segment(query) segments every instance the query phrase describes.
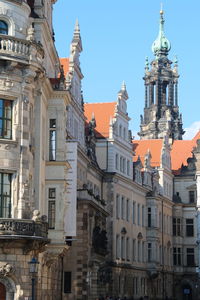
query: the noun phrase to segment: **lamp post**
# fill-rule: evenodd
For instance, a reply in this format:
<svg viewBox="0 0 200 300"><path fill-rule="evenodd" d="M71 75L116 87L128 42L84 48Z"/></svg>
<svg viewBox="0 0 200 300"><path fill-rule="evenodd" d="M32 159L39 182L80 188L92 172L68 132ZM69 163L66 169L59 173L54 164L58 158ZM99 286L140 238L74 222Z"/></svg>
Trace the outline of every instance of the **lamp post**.
<svg viewBox="0 0 200 300"><path fill-rule="evenodd" d="M35 283L36 275L38 271L38 265L39 263L35 257L33 257L29 263L28 261L29 265L29 271L31 276L32 286L32 299L30 300L34 300L36 299L35 296Z"/></svg>

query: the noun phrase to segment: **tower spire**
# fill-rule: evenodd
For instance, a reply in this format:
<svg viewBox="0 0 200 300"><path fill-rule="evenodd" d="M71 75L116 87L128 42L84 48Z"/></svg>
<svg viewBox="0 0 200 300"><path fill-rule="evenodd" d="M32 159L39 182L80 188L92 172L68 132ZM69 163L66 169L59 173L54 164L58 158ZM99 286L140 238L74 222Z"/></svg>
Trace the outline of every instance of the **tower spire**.
<svg viewBox="0 0 200 300"><path fill-rule="evenodd" d="M146 59L145 68L145 74L144 78L145 84L145 101L144 114L141 118L140 132L139 133L141 139L150 139L165 138L166 135L173 140L178 140L182 139L183 132L182 125L182 121L179 113L178 100L178 62L175 58L173 70L171 66L173 62L168 59L168 53L171 47L170 43L165 36L164 31L164 12L161 4L160 17L160 21L158 37L152 45L152 49L155 56L154 60L149 64L148 59Z"/></svg>
<svg viewBox="0 0 200 300"><path fill-rule="evenodd" d="M169 41L165 36L164 31L164 24L165 20L164 19L164 12L162 8L162 4L161 3L160 18L159 31L157 39L153 42L152 47L152 51L156 57L157 58L161 57L162 56L167 56L169 51L170 51L171 47L171 45Z"/></svg>

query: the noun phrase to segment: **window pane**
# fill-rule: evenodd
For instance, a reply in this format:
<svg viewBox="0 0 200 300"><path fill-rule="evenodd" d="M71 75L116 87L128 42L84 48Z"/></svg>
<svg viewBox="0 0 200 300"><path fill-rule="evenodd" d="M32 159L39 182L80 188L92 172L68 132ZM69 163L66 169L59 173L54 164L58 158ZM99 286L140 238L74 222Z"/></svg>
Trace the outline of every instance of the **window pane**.
<svg viewBox="0 0 200 300"><path fill-rule="evenodd" d="M195 265L194 256L194 248L187 248L187 266L194 266Z"/></svg>
<svg viewBox="0 0 200 300"><path fill-rule="evenodd" d="M49 145L49 160L54 161L56 160L56 131L54 130L50 130Z"/></svg>
<svg viewBox="0 0 200 300"><path fill-rule="evenodd" d="M48 219L49 227L50 229L54 229L55 227L55 201L49 201L48 214Z"/></svg>
<svg viewBox="0 0 200 300"><path fill-rule="evenodd" d="M71 280L72 282L71 275L72 275L71 272L64 272L64 293L71 293Z"/></svg>
<svg viewBox="0 0 200 300"><path fill-rule="evenodd" d="M0 173L0 194L0 217L10 218L11 216L11 174Z"/></svg>
<svg viewBox="0 0 200 300"><path fill-rule="evenodd" d="M194 232L193 219L186 219L186 236L190 236L189 237L194 235Z"/></svg>
<svg viewBox="0 0 200 300"><path fill-rule="evenodd" d="M0 23L0 34L8 34L8 27L7 23L1 20Z"/></svg>
<svg viewBox="0 0 200 300"><path fill-rule="evenodd" d="M50 119L50 124L49 122L50 126L49 124L50 128L56 128L56 119Z"/></svg>
<svg viewBox="0 0 200 300"><path fill-rule="evenodd" d="M8 100L6 100L0 99L0 138L2 138L11 139L12 135L12 101Z"/></svg>

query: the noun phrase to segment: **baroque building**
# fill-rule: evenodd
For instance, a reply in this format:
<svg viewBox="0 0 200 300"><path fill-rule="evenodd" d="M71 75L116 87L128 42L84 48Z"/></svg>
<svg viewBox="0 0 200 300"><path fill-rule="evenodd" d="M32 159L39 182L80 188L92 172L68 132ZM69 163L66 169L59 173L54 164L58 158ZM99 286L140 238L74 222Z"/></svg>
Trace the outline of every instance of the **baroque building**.
<svg viewBox="0 0 200 300"><path fill-rule="evenodd" d="M69 246L64 242L69 237L76 236L76 158L74 148L66 143L67 106L70 100L62 75L62 71L54 43L52 23L52 7L55 1L2 0L0 10L0 167L0 290L1 300L31 299L31 274L29 274L29 263L32 259L39 262L36 287L35 292L38 299L62 299L63 258ZM73 181L69 179L73 176Z"/></svg>
<svg viewBox="0 0 200 300"><path fill-rule="evenodd" d="M81 82L83 78L80 61L80 55L83 49L79 25L76 21L68 58L59 58L54 43L54 34L52 24L52 10L55 0L0 0L0 205L0 300L31 300L31 276L29 272L29 262L33 259L39 263L35 289L37 299L80 300L95 300L100 296L124 297L138 299L147 295L151 300L160 299L199 299L200 292L199 279L200 251L200 214L199 210L200 192L200 132L191 140L183 140L182 118L178 107L178 63L176 58L173 64L167 57L171 46L164 33L164 14L160 11L160 23L159 34L152 48L155 57L150 66L146 59L145 72L145 101L144 116L141 116L140 140L133 140L129 126L130 114L127 110L128 93L124 81L115 101L106 103L84 103Z"/></svg>

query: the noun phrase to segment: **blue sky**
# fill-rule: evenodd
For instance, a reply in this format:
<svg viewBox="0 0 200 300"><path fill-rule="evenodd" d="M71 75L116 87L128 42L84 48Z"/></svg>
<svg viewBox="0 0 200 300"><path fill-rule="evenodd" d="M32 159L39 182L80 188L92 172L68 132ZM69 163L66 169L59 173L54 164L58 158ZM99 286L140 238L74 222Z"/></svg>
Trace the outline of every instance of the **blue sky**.
<svg viewBox="0 0 200 300"><path fill-rule="evenodd" d="M60 57L68 57L70 44L73 33L75 21L78 18L80 25L83 47L83 51L80 58L82 71L84 75L83 86L83 93L85 102L108 102L115 101L122 82L125 79L129 96L128 105L128 112L131 119L130 127L135 132L139 131L140 114L143 114L144 100L144 85L143 81L145 57L148 56L150 61L154 58L151 50L151 46L158 34L160 1L156 0L76 0L72 1L64 0L58 0L54 7L54 25L56 44L57 49ZM196 130L200 128L200 96L199 92L200 82L200 38L199 34L200 22L199 14L200 8L200 0L165 0L163 3L165 22L165 35L170 40L172 47L168 57L173 60L174 56L178 55L180 77L179 82L179 103L180 111L183 115L184 128L189 128L191 133L192 127Z"/></svg>

